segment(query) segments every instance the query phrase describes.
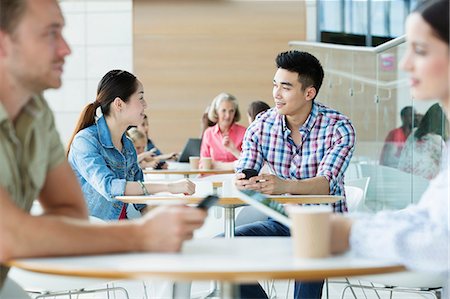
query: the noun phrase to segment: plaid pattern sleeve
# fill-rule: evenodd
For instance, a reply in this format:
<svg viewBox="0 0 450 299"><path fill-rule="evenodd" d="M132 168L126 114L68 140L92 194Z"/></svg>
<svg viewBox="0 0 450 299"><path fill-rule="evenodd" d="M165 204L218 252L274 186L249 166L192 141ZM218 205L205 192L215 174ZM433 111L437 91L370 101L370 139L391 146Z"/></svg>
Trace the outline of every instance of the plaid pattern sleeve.
<svg viewBox="0 0 450 299"><path fill-rule="evenodd" d="M273 173L282 178L299 180L323 175L329 182L331 195L344 195L344 173L353 154L355 142L355 131L349 119L345 116L336 111L318 103L314 103L310 115L299 131L302 137L300 144L295 144L291 137L291 132L286 123L284 116L278 114L276 108L271 109L259 116L256 121L252 123L245 134L241 156L237 166L237 171L247 168L253 168L259 171L265 162ZM347 210L345 200L333 204L334 211L343 212Z"/></svg>

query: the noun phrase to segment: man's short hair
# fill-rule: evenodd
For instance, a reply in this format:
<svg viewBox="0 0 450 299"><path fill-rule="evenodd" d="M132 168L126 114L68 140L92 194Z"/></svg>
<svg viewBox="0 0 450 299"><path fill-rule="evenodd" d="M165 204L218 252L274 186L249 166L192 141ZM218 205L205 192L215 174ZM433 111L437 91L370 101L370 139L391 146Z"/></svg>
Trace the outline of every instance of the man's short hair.
<svg viewBox="0 0 450 299"><path fill-rule="evenodd" d="M298 73L298 80L302 85L302 89L304 90L309 87L313 86L316 90L316 95L317 95L322 84L324 75L324 72L321 64L317 58L309 53L293 50L285 52L279 54L276 59L277 68L281 68L289 71Z"/></svg>
<svg viewBox="0 0 450 299"><path fill-rule="evenodd" d="M27 0L0 0L0 30L8 33L9 34L13 34L16 28L20 22L22 18L25 13L27 6Z"/></svg>

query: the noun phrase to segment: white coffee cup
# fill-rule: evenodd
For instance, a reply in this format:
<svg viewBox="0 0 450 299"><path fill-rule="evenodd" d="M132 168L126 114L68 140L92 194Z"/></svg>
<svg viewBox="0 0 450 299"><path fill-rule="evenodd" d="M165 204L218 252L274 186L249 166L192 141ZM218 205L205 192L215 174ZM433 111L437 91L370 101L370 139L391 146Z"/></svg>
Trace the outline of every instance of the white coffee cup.
<svg viewBox="0 0 450 299"><path fill-rule="evenodd" d="M198 156L190 156L189 158L190 168L193 169L199 169L199 167L200 157Z"/></svg>
<svg viewBox="0 0 450 299"><path fill-rule="evenodd" d="M212 158L208 157L202 157L201 160L200 165L201 163L201 168L207 170L212 169Z"/></svg>
<svg viewBox="0 0 450 299"><path fill-rule="evenodd" d="M330 218L332 211L331 206L320 206L287 206L287 212L292 221L291 233L294 253L294 257L299 258L323 258L330 255L330 241L331 237L330 232Z"/></svg>

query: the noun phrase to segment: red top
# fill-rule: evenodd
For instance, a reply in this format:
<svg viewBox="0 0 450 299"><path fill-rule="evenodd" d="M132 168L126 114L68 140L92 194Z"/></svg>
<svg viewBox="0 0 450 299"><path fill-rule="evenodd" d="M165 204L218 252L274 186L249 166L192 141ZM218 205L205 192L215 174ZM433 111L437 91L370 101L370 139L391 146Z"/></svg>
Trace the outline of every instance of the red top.
<svg viewBox="0 0 450 299"><path fill-rule="evenodd" d="M215 161L228 162L232 162L238 159L234 155L226 150L223 145L222 142L224 136L220 130L218 124L206 129L202 138L201 151L200 153L201 157L211 157ZM242 150L242 142L245 134L246 128L238 124L233 124L228 131L228 135L233 142L240 151Z"/></svg>
<svg viewBox="0 0 450 299"><path fill-rule="evenodd" d="M119 220L122 220L127 219L127 204L124 204L122 208L121 212L119 216Z"/></svg>
<svg viewBox="0 0 450 299"><path fill-rule="evenodd" d="M382 150L380 158L380 164L393 167L396 167L405 143L408 136L404 134L404 130L400 127L390 131L385 140L385 143Z"/></svg>

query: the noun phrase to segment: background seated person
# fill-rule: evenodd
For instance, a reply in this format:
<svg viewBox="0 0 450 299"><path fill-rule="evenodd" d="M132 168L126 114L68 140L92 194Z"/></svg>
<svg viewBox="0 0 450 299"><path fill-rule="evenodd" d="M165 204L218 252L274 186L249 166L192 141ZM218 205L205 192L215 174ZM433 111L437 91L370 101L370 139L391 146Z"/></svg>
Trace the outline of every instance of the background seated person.
<svg viewBox="0 0 450 299"><path fill-rule="evenodd" d="M214 98L211 104L208 114L208 118L217 124L206 129L203 135L200 154L201 158L208 157L212 158L214 168L234 168L233 162L239 158L242 146L242 142L246 129L246 128L236 123L240 120L240 114L238 104L236 99L233 95L226 93L221 93Z"/></svg>
<svg viewBox="0 0 450 299"><path fill-rule="evenodd" d="M324 73L321 65L317 58L307 52L289 51L278 55L276 59L277 69L273 79L273 96L276 106L258 117L248 128L244 138L241 157L238 162L235 185L239 189L250 189L269 194L319 194L344 195L344 173L353 154L355 141L355 131L349 119L340 113L315 101L323 80ZM235 236L290 236L289 228L271 219L237 227ZM323 281L304 283L295 283L294 298L321 298ZM260 285L248 285L241 288L242 298L267 298ZM247 181L241 170L249 168L259 171L265 162L271 170L272 174L261 174ZM334 212L347 212L345 200L332 204Z"/></svg>
<svg viewBox="0 0 450 299"><path fill-rule="evenodd" d="M153 150L145 151L147 140L146 136L140 131L134 127L127 130L127 135L132 141L136 151L139 165L141 169L150 168L154 168L159 167L159 169L167 169L167 163L161 162L158 158L153 155Z"/></svg>
<svg viewBox="0 0 450 299"><path fill-rule="evenodd" d="M138 130L142 132L145 136L146 140L146 146L144 150L150 152L150 154L161 161L162 160L174 160L178 159L178 153L173 152L168 154L163 154L155 145L149 137L148 133L149 129L149 127L148 118L146 114L144 114L144 119L137 127ZM167 169L167 164L166 167Z"/></svg>
<svg viewBox="0 0 450 299"><path fill-rule="evenodd" d="M397 168L401 153L408 137L409 136L414 125L417 126L417 123L413 122L413 120L416 120L416 113L415 109L411 106L406 106L401 110L400 114L402 123L401 127L391 130L386 137L384 143L380 157L380 165L383 165L395 168Z"/></svg>
<svg viewBox="0 0 450 299"><path fill-rule="evenodd" d="M115 199L116 196L125 195L139 195L151 193L164 192L193 194L195 190L195 184L188 180L167 183L143 182L143 173L137 162L137 154L132 143L125 134L128 127L135 126L143 121L146 105L143 87L139 80L132 74L126 71L112 70L103 77L98 86L96 101L87 105L81 114L69 145L68 159L81 185L89 210L90 215L106 220L126 219L127 204ZM146 205L135 205L136 210L143 211ZM103 114L97 120L95 116L97 110Z"/></svg>
<svg viewBox="0 0 450 299"><path fill-rule="evenodd" d="M448 138L448 122L438 102L430 107L422 119L418 127L413 130L406 141L399 160L398 169L410 173L421 176L428 179L432 179L438 174L440 169L443 151L445 147L445 142Z"/></svg>
<svg viewBox="0 0 450 299"><path fill-rule="evenodd" d="M215 125L216 123L212 121L208 118L208 113L210 109L210 106L207 106L203 114L202 113L201 124L201 131L200 138L202 138L204 133L206 129Z"/></svg>
<svg viewBox="0 0 450 299"><path fill-rule="evenodd" d="M250 103L250 104L247 111L247 115L249 124L250 124L256 119L257 115L261 113L270 109L270 106L266 103L262 101L254 101Z"/></svg>

